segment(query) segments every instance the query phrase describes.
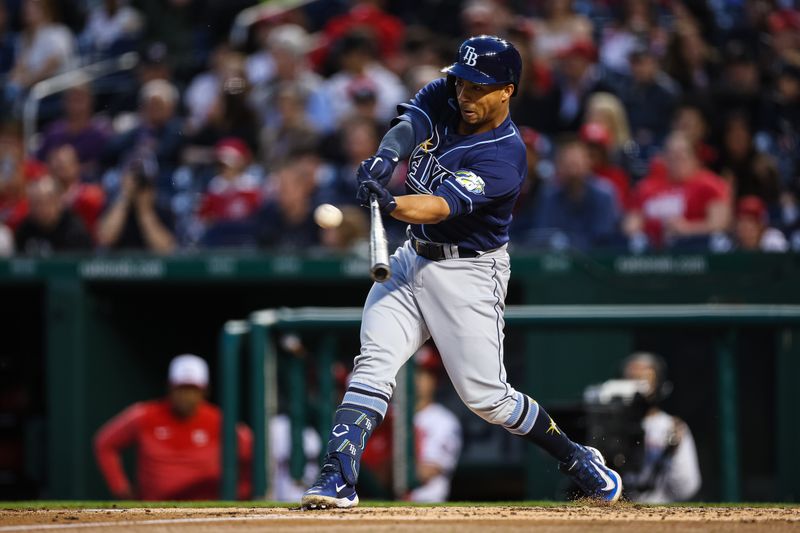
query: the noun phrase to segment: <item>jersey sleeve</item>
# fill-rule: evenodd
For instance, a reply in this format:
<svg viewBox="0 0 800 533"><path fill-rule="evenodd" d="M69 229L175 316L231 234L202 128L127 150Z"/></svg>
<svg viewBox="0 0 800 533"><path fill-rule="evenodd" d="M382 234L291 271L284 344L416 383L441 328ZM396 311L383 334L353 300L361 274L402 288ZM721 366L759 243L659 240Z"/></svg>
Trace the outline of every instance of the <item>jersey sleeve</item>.
<svg viewBox="0 0 800 533"><path fill-rule="evenodd" d="M97 462L110 491L115 495L130 491L131 487L130 482L124 471L120 455L122 450L134 444L136 439L141 420L146 416L146 408L144 404L137 403L124 410L101 427L95 436L94 447Z"/></svg>
<svg viewBox="0 0 800 533"><path fill-rule="evenodd" d="M436 191L435 195L444 198L450 209L449 219L471 213L483 206L518 193L521 183L520 171L508 162L494 159L486 159L458 170L446 178Z"/></svg>
<svg viewBox="0 0 800 533"><path fill-rule="evenodd" d="M421 89L410 101L402 103L397 106L399 116L392 121L392 126L399 121L407 121L412 124L415 134L415 143L418 144L433 136L434 126L440 119L444 110L449 106L449 93L445 77L431 82Z"/></svg>

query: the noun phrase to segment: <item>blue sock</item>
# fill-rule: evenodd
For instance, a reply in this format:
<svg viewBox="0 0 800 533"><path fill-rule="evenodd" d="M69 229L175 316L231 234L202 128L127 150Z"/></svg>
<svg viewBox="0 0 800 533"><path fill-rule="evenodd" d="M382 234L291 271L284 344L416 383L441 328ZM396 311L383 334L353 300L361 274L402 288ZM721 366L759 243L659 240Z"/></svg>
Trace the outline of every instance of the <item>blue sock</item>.
<svg viewBox="0 0 800 533"><path fill-rule="evenodd" d="M517 391L515 408L509 418L502 424L508 431L514 434L519 435L535 443L561 462L566 462L570 460L575 450L576 446L557 425L547 412L535 400Z"/></svg>

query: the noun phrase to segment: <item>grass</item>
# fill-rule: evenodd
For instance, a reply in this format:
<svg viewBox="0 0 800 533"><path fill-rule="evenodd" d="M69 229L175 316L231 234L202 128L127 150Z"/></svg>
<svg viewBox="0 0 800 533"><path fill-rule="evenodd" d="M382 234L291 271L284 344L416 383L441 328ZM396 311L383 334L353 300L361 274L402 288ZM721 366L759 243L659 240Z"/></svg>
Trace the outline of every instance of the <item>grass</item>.
<svg viewBox="0 0 800 533"><path fill-rule="evenodd" d="M183 502L99 501L42 501L0 501L0 510L59 510L104 509L157 508L298 508L296 503L261 501L217 501ZM424 507L449 506L482 507L555 507L594 505L586 502L534 501L479 502L449 502L436 504L416 503L400 501L361 501L359 507L407 507L411 506ZM799 508L800 503L718 503L690 502L668 505L675 507L722 508L756 507L761 508ZM650 505L623 503L624 506L643 507L650 507Z"/></svg>

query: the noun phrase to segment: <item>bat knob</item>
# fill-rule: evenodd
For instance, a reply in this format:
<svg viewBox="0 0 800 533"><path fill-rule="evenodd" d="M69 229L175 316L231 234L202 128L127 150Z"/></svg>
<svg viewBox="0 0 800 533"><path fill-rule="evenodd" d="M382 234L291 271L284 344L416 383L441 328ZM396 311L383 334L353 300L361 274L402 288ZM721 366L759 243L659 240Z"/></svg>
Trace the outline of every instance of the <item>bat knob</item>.
<svg viewBox="0 0 800 533"><path fill-rule="evenodd" d="M376 264L372 266L370 273L373 280L380 283L384 282L389 279L391 275L391 271L389 265L383 264Z"/></svg>

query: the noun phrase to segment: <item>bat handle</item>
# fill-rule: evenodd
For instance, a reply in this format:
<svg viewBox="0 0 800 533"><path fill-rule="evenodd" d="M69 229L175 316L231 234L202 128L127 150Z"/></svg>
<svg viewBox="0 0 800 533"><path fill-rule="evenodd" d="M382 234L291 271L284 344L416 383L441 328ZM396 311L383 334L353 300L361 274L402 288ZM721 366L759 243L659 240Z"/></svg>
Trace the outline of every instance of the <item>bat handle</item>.
<svg viewBox="0 0 800 533"><path fill-rule="evenodd" d="M373 280L380 283L387 281L391 276L391 270L389 261L387 240L379 205L375 194L370 194L369 199L371 220L370 243L370 275Z"/></svg>

